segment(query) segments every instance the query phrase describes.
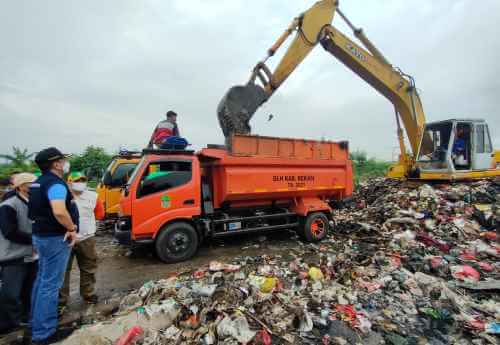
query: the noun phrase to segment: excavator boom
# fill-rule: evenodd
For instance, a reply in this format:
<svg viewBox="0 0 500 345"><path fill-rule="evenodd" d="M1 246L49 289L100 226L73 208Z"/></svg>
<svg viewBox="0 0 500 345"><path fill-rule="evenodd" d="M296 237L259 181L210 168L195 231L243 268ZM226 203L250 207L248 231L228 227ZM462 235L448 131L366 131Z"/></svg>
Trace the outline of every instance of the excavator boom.
<svg viewBox="0 0 500 345"><path fill-rule="evenodd" d="M411 148L414 157L417 157L425 125L425 117L421 101L412 78L395 69L390 65L382 61L355 43L333 26L327 26L325 29L325 34L321 41L322 46L345 65L369 84L390 101L394 106L403 123Z"/></svg>
<svg viewBox="0 0 500 345"><path fill-rule="evenodd" d="M248 134L251 130L249 122L256 111L278 89L315 47L319 44L341 62L375 89L393 104L395 111L398 136L401 154L398 164L390 167L388 177L407 177L434 180L476 179L500 175L500 154L492 149L487 123L483 120L475 119L454 119L426 124L423 107L412 77L395 68L367 37L361 29L355 27L338 7L338 0L321 0L292 21L290 25L267 52L267 56L254 67L250 79L246 85L233 87L226 94L220 103L218 109L219 120L229 146L232 134ZM273 72L266 65L266 61L293 35L293 40ZM356 43L331 24L336 13L341 17L350 28L361 44ZM403 127L411 149L411 155L406 151Z"/></svg>
<svg viewBox="0 0 500 345"><path fill-rule="evenodd" d="M246 134L250 132L249 121L260 105L267 101L314 48L319 43L329 52L388 99L395 107L397 122L399 127L399 116L406 131L413 155L409 158L406 153L401 128L397 128L400 139L401 153L402 160L409 164L409 160L413 161L417 157L425 125L425 118L421 102L412 78L395 69L375 46L370 42L361 29L357 29L338 8L338 0L323 0L315 3L312 7L295 19L269 50L266 58L257 64L247 85L234 87L228 92L220 103L218 110L219 120L226 138L234 133ZM361 47L331 25L335 13L339 14L353 31L355 35L366 48ZM282 45L295 31L295 36L283 57L273 72L264 64Z"/></svg>

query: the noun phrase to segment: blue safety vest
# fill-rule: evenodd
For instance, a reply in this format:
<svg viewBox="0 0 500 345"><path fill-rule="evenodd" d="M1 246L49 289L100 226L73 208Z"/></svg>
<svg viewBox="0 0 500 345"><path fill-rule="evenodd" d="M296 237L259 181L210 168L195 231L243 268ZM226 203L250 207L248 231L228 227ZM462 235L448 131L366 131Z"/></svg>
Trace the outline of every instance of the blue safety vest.
<svg viewBox="0 0 500 345"><path fill-rule="evenodd" d="M67 193L65 202L66 207L70 214L74 224L78 225L78 211L72 195L65 181L60 178L51 172L46 172L37 179L30 187L29 210L29 216L33 221L33 234L40 236L57 236L64 235L68 230L58 222L53 213L48 196L48 189L55 184L62 184L66 189Z"/></svg>

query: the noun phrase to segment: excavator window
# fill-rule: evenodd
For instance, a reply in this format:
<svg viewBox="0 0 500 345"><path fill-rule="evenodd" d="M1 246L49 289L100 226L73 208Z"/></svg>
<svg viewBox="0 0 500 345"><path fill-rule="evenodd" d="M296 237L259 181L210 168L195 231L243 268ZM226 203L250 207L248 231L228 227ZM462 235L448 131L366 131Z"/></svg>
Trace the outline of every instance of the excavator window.
<svg viewBox="0 0 500 345"><path fill-rule="evenodd" d="M452 124L447 122L448 123L440 123L427 125L425 130L426 134L424 137L427 140L423 140L420 150L419 159L418 161L425 164L426 168L441 169L446 168L446 161L450 140L452 129Z"/></svg>
<svg viewBox="0 0 500 345"><path fill-rule="evenodd" d="M484 125L485 139L485 152L488 153L492 153L493 151L493 146L492 144L490 135L488 125Z"/></svg>
<svg viewBox="0 0 500 345"><path fill-rule="evenodd" d="M483 124L479 124L481 125L477 125L476 136L476 153L491 153L492 151L492 147L491 140L487 126Z"/></svg>
<svg viewBox="0 0 500 345"><path fill-rule="evenodd" d="M452 148L452 160L456 170L466 170L470 169L471 165L471 128L470 124L466 123L459 123L456 125L454 141ZM482 148L484 151L484 143ZM484 136L483 138L483 144L484 142Z"/></svg>

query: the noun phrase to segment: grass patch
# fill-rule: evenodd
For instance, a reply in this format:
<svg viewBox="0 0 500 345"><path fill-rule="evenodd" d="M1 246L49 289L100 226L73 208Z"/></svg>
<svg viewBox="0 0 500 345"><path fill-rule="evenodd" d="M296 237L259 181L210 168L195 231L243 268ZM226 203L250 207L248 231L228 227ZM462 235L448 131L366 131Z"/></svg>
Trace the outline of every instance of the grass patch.
<svg viewBox="0 0 500 345"><path fill-rule="evenodd" d="M362 151L355 151L350 154L350 158L353 163L354 183L356 188L359 184L359 183L367 179L375 177L380 177L385 176L388 170L392 163L375 159L376 158L368 158L366 152Z"/></svg>

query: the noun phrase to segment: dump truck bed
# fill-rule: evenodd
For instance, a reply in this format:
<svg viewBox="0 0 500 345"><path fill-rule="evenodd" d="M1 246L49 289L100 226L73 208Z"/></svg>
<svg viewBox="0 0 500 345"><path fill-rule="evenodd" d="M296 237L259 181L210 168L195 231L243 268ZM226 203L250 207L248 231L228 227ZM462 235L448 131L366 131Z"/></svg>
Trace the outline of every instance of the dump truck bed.
<svg viewBox="0 0 500 345"><path fill-rule="evenodd" d="M348 144L344 142L317 141L311 140L238 135L232 138L231 151L220 148L211 148L203 149L199 154L205 178L211 182L214 208L221 208L225 203L233 207L242 207L279 202L292 202L295 198L306 197L318 197L325 200L334 199L341 199L351 195L353 190L352 177L352 164L348 157Z"/></svg>

